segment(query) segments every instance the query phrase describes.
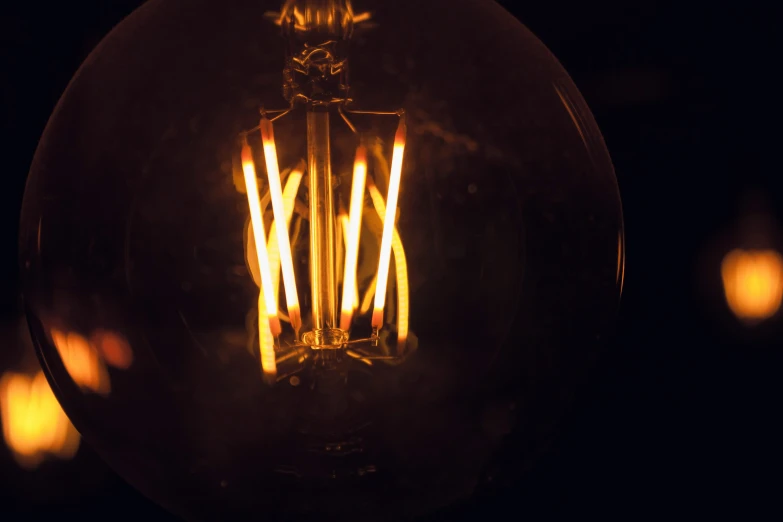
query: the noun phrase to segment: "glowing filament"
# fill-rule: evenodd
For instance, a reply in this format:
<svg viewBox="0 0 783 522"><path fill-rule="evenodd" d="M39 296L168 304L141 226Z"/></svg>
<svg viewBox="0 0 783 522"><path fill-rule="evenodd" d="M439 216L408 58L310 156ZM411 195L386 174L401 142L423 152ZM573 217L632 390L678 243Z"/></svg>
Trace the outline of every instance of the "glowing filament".
<svg viewBox="0 0 783 522"><path fill-rule="evenodd" d="M304 163L301 161L291 172L288 176L283 192L283 204L285 216L286 230L288 230L293 214L296 197L304 172ZM276 296L278 295L280 267L280 258L277 235L275 234L268 239L268 249L274 287ZM275 227L277 219L272 226Z"/></svg>
<svg viewBox="0 0 783 522"><path fill-rule="evenodd" d="M737 249L727 254L722 263L721 269L725 295L728 304L734 314L742 320L762 320L770 317L778 311L783 297L783 258L776 251L745 251Z"/></svg>
<svg viewBox="0 0 783 522"><path fill-rule="evenodd" d="M367 170L366 151L364 146L360 145L357 150L355 159L351 192L345 261L340 325L341 329L347 331L350 327L354 311L359 299L355 299L358 255L365 184Z"/></svg>
<svg viewBox="0 0 783 522"><path fill-rule="evenodd" d="M348 236L349 224L349 218L346 213L342 212L338 217L340 222L344 243L344 249L347 249ZM353 299L351 305L354 313L359 303L359 298L358 285L354 282L354 294Z"/></svg>
<svg viewBox="0 0 783 522"><path fill-rule="evenodd" d="M269 119L262 117L260 127L269 184L269 188L273 211L285 292L289 320L297 333L301 327L301 316L294 274L292 257L286 215L284 205L284 199L281 184L272 123Z"/></svg>
<svg viewBox="0 0 783 522"><path fill-rule="evenodd" d="M344 267L345 259L345 254L348 244L348 225L349 223L347 211L344 209L342 204L340 204L337 216L337 225L335 231L339 238L336 243L339 243L340 248L336 248L336 256L337 260L336 267ZM339 275L338 284L342 284L344 268Z"/></svg>
<svg viewBox="0 0 783 522"><path fill-rule="evenodd" d="M287 228L290 224L293 213L296 197L303 175L304 165L301 161L288 175L283 192L283 198L286 224ZM267 247L268 257L272 276L273 294L276 300L279 293L280 259L277 238L277 234L273 234L268 238ZM269 358L273 352L274 339L267 321L261 321L258 326L259 330L260 343L265 344L270 347L267 352ZM257 259L251 259L251 253L254 249L254 245L252 249L248 248L248 262L255 281L260 286ZM259 317L265 317L266 315L263 295L259 293ZM283 316L282 312L278 309L278 317ZM276 227L273 222L272 228ZM262 208L264 207L262 198Z"/></svg>
<svg viewBox="0 0 783 522"><path fill-rule="evenodd" d="M266 315L265 292L261 291L259 294L258 303L259 325L258 329L261 364L265 379L271 384L275 382L277 375L277 370L275 348L275 336L272 332L270 325L268 321L263 321L260 319Z"/></svg>
<svg viewBox="0 0 783 522"><path fill-rule="evenodd" d="M395 275L396 279L398 304L397 316L397 345L400 352L404 351L408 330L409 294L406 258L402 242L396 227L393 229L392 244L392 249L395 261ZM374 184L370 184L369 190L374 206L379 217L383 220L386 212L384 201L380 193ZM384 231L386 222L384 221Z"/></svg>
<svg viewBox="0 0 783 522"><path fill-rule="evenodd" d="M265 374L269 377L275 376L277 371L274 357L274 344L265 342L262 334L261 319L265 314L272 335L276 337L280 335L282 329L277 313L277 305L267 251L265 234L255 167L249 145L244 141L241 152L242 164L248 200L262 286L261 291L264 302L264 307L259 306L259 338L262 366Z"/></svg>
<svg viewBox="0 0 783 522"><path fill-rule="evenodd" d="M383 228L377 277L375 298L371 324L375 328L380 328L383 323L383 311L386 295L393 235L395 224L398 197L401 177L402 163L405 145L406 126L404 116L400 120L395 137L390 174L386 209Z"/></svg>
<svg viewBox="0 0 783 522"><path fill-rule="evenodd" d="M377 273L373 277L361 303L361 306L358 312L362 315L366 314L369 310L371 306L376 286L377 278Z"/></svg>

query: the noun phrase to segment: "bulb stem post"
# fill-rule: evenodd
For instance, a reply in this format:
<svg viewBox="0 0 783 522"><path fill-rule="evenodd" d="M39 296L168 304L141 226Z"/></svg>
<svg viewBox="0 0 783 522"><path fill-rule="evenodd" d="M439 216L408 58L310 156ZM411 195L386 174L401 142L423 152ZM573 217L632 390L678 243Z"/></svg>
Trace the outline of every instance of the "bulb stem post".
<svg viewBox="0 0 783 522"><path fill-rule="evenodd" d="M337 304L335 244L335 220L331 168L329 129L329 111L324 107L312 107L307 113L308 173L309 177L310 213L311 280L313 326L318 339L318 333L337 327Z"/></svg>

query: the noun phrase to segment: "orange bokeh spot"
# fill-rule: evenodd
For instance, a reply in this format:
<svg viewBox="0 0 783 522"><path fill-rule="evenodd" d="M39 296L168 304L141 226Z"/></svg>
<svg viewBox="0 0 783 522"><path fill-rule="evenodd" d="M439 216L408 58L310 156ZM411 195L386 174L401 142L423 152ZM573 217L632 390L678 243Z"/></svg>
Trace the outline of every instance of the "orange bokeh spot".
<svg viewBox="0 0 783 522"><path fill-rule="evenodd" d="M96 347L106 363L118 369L125 369L129 368L133 361L133 353L127 340L122 336L114 332L107 330L96 330L91 337L92 344Z"/></svg>
<svg viewBox="0 0 783 522"><path fill-rule="evenodd" d="M59 405L42 371L34 376L7 372L0 380L0 416L2 420L4 440L21 466L28 468L34 468L48 456L52 455L69 460L76 453L81 438Z"/></svg>
<svg viewBox="0 0 783 522"><path fill-rule="evenodd" d="M730 309L739 319L750 322L759 321L771 317L779 310L783 295L783 259L780 254L772 250L747 250L735 249L726 255L722 263L721 271L725 296Z"/></svg>

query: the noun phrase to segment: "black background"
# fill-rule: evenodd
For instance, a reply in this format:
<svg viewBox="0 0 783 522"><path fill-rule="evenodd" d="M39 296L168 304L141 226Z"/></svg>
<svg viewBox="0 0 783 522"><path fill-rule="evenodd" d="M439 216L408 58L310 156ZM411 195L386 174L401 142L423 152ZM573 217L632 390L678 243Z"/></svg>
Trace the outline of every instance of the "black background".
<svg viewBox="0 0 783 522"><path fill-rule="evenodd" d="M450 514L448 518L528 514L534 517L604 515L634 519L651 514L662 516L780 516L783 429L779 421L783 396L783 337L774 325L753 333L734 325L718 300L702 297L696 280L718 267L698 264L711 238L735 224L741 196L751 188L765 193L771 210L783 219L780 158L780 94L774 82L779 65L776 18L763 2L746 2L730 7L707 1L673 2L596 0L589 2L516 2L501 1L549 47L573 77L595 115L613 159L621 191L626 221L627 260L624 297L616 336L589 389L549 455L527 479L505 495ZM8 2L0 10L2 126L0 205L0 316L7 322L18 315L16 237L24 181L39 137L56 102L81 61L114 25L142 2L138 0L77 0L56 3ZM52 514L76 515L84 519L169 517L106 470L84 446L75 464L50 463L31 474L17 470L4 446L0 451L0 519L29 520ZM0 350L10 349L1 338Z"/></svg>

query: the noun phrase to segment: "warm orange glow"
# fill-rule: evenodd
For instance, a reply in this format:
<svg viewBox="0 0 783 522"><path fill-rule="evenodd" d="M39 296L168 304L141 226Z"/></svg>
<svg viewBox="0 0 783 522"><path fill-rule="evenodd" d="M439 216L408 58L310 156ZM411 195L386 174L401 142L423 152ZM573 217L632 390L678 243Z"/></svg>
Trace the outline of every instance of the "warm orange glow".
<svg viewBox="0 0 783 522"><path fill-rule="evenodd" d="M746 250L735 249L724 257L721 268L724 290L727 302L732 311L738 318L750 321L761 320L771 317L779 310L783 293L783 258L777 252L770 250Z"/></svg>
<svg viewBox="0 0 783 522"><path fill-rule="evenodd" d="M277 304L273 289L272 279L267 250L265 233L255 166L249 145L245 142L242 147L241 155L251 219L262 286L262 293L264 297L266 315L273 335L278 336L281 332L281 327L277 312Z"/></svg>
<svg viewBox="0 0 783 522"><path fill-rule="evenodd" d="M304 170L304 163L302 160L297 166L288 176L283 192L283 202L286 226L286 231L290 225L295 205L296 195L302 179ZM267 245L274 288L275 290L275 296L279 296L280 257L277 234L270 236ZM272 227L276 227L276 221L272 223Z"/></svg>
<svg viewBox="0 0 783 522"><path fill-rule="evenodd" d="M315 15L315 24L323 23L321 18L323 14L320 10L316 10L315 13L302 12L298 6L294 5L292 0L288 0L284 5L280 12L269 11L265 13L265 16L278 26L282 25L283 21L293 16L294 20L294 29L297 31L305 31L308 27L308 21L305 14ZM351 20L353 24L359 24L371 20L372 16L371 12L354 13L349 3L346 16ZM330 11L327 14L327 23L331 25L334 19L334 13Z"/></svg>
<svg viewBox="0 0 783 522"><path fill-rule="evenodd" d="M290 242L288 232L288 223L284 206L284 198L281 183L272 122L267 117L261 117L260 128L262 139L274 219L274 223L279 251L288 315L291 324L298 335L301 325L301 317L293 265Z"/></svg>
<svg viewBox="0 0 783 522"><path fill-rule="evenodd" d="M354 15L353 18L353 22L356 24L366 21L370 20L371 18L371 13L369 12L362 12L364 13L359 13Z"/></svg>
<svg viewBox="0 0 783 522"><path fill-rule="evenodd" d="M335 255L337 260L336 267L344 267L345 259L345 253L347 249L348 241L348 228L349 222L348 215L342 205L339 205L339 208L337 216L337 225L335 228L335 232L338 238L336 241ZM340 277L337 282L341 284L343 280L343 271L339 273Z"/></svg>
<svg viewBox="0 0 783 522"><path fill-rule="evenodd" d="M386 200L387 205L386 209L380 250L379 265L377 276L375 299L371 323L374 328L380 328L383 324L383 309L385 303L393 235L395 225L402 166L406 135L405 118L401 117L395 137L390 174L388 193Z"/></svg>
<svg viewBox="0 0 783 522"><path fill-rule="evenodd" d="M371 306L376 286L377 279L377 275L378 274L374 275L362 300L359 312L362 315L366 314L369 310Z"/></svg>
<svg viewBox="0 0 783 522"><path fill-rule="evenodd" d="M392 244L392 251L394 255L398 305L397 304L398 326L397 345L400 352L404 351L408 330L409 302L409 291L406 258L402 242L396 227L393 229ZM383 220L386 212L384 201L380 193L374 184L369 184L369 190L374 206L379 217Z"/></svg>
<svg viewBox="0 0 783 522"><path fill-rule="evenodd" d="M258 327L260 358L265 380L270 384L276 382L277 370L275 348L275 336L272 332L269 323L262 320L266 313L264 293L263 291L259 293L258 303L259 323Z"/></svg>
<svg viewBox="0 0 783 522"><path fill-rule="evenodd" d="M286 229L290 224L295 206L296 194L299 189L304 172L304 161L300 162L288 175L283 192L283 199L286 225ZM274 357L275 338L271 331L268 321L260 320L258 326L260 351L262 360L262 368L276 368ZM277 234L271 234L267 241L267 251L272 279L273 293L276 300L279 293L280 261ZM254 280L261 287L260 274L255 247L254 234L251 233L247 248L247 258L249 267ZM260 292L258 302L259 318L267 317L264 294ZM265 377L272 383L276 378L276 372L265 372ZM276 227L273 222L272 228Z"/></svg>
<svg viewBox="0 0 783 522"><path fill-rule="evenodd" d="M343 250L347 249L348 234L349 226L349 217L345 212L341 212L338 216L341 226L342 235L344 244L343 246ZM352 310L355 312L359 302L359 297L358 284L354 283L354 294L352 302Z"/></svg>
<svg viewBox="0 0 783 522"><path fill-rule="evenodd" d="M47 382L42 371L33 377L14 373L6 373L0 380L0 416L2 420L4 440L20 465L29 468L36 467L48 454L67 459L73 457L79 446L80 437L60 406Z"/></svg>
<svg viewBox="0 0 783 522"><path fill-rule="evenodd" d="M296 195L302 181L304 166L304 162L300 161L296 168L289 173L283 192L283 196L287 227L289 227L295 206ZM267 238L267 251L275 296L279 296L280 259L276 233ZM251 275L256 285L261 287L261 283L254 237L252 233L248 235L246 247L246 258ZM265 197L261 201L262 212L266 210L264 200L270 199ZM276 226L273 221L272 230ZM278 308L278 315L282 314Z"/></svg>
<svg viewBox="0 0 783 522"><path fill-rule="evenodd" d="M262 285L259 297L259 345L262 368L265 375L269 380L274 379L277 373L274 350L274 343L268 343L264 333L263 318L266 317L271 335L275 337L279 336L282 330L277 313L277 302L269 264L263 220L255 167L249 145L244 141L241 153L243 170L245 181L257 256Z"/></svg>
<svg viewBox="0 0 783 522"><path fill-rule="evenodd" d="M367 169L366 148L360 144L356 151L351 192L344 272L340 328L345 331L349 330L355 308L358 302L354 302L357 284L357 266L365 185Z"/></svg>
<svg viewBox="0 0 783 522"><path fill-rule="evenodd" d="M60 356L66 370L76 384L81 388L103 395L109 394L111 388L109 376L101 355L93 344L80 334L73 332L66 333L52 328L50 333L52 341Z"/></svg>
<svg viewBox="0 0 783 522"><path fill-rule="evenodd" d="M129 368L133 361L133 353L127 340L122 336L114 332L107 330L102 329L94 331L90 338L91 344L95 347L106 363L116 368L123 369Z"/></svg>

